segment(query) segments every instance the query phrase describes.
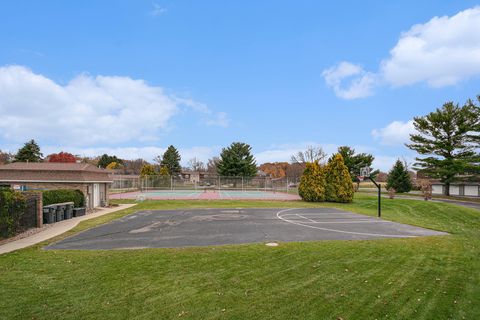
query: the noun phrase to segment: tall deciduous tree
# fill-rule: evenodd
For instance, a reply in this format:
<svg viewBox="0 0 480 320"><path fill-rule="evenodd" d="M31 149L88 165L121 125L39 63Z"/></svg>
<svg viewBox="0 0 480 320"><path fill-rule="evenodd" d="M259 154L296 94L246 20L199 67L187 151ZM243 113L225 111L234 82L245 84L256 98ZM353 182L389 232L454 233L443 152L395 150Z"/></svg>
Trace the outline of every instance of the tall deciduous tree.
<svg viewBox="0 0 480 320"><path fill-rule="evenodd" d="M206 169L209 174L217 174L218 172L218 168L217 168L219 160L220 161L219 157L214 157L210 159L209 159L207 163L207 169Z"/></svg>
<svg viewBox="0 0 480 320"><path fill-rule="evenodd" d="M172 145L170 145L167 149L163 155L161 162L161 166L163 166L167 168L171 176L178 176L181 172L182 169L180 164L181 158L181 157L177 149Z"/></svg>
<svg viewBox="0 0 480 320"><path fill-rule="evenodd" d="M292 154L291 161L293 163L299 163L304 165L307 163L312 163L316 161L320 163L326 158L327 154L324 152L322 147L318 146L308 146L305 151L300 151L293 155Z"/></svg>
<svg viewBox="0 0 480 320"><path fill-rule="evenodd" d="M480 158L478 153L478 149L480 145L480 108L469 99L466 104L462 107L449 101L439 108L425 116L414 118L414 126L417 132L410 135L411 143L406 145L424 157L417 157L415 167L429 177L438 179L446 185L445 192L449 196L449 187L459 174L478 174L480 170L478 165ZM476 98L480 101L480 97Z"/></svg>
<svg viewBox="0 0 480 320"><path fill-rule="evenodd" d="M412 187L412 183L410 175L407 166L398 159L392 168L389 172L387 180L387 189L393 188L397 192L404 193L402 192L407 192L411 191Z"/></svg>
<svg viewBox="0 0 480 320"><path fill-rule="evenodd" d="M194 172L202 172L206 170L205 165L203 162L198 159L199 158L193 157L195 158L190 159L188 163L189 167L189 169L193 171Z"/></svg>
<svg viewBox="0 0 480 320"><path fill-rule="evenodd" d="M257 172L257 168L255 160L251 152L251 146L247 144L238 142L234 142L228 148L223 148L220 157L217 167L219 175L224 176L236 176L251 177L255 176Z"/></svg>
<svg viewBox="0 0 480 320"><path fill-rule="evenodd" d="M7 164L14 160L14 155L8 152L4 152L0 150L0 165L3 164Z"/></svg>
<svg viewBox="0 0 480 320"><path fill-rule="evenodd" d="M14 162L41 162L42 160L43 154L41 153L39 145L32 139L24 144L24 146L18 150L17 155L16 153Z"/></svg>

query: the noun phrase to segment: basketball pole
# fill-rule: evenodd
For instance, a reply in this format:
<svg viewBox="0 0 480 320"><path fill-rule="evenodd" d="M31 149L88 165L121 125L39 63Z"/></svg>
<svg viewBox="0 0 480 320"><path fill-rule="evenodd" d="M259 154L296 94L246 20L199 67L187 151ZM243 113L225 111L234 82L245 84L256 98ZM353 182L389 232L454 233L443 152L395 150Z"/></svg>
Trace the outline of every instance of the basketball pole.
<svg viewBox="0 0 480 320"><path fill-rule="evenodd" d="M376 183L369 175L368 178L368 179L372 181L377 188L378 190L378 218L381 218L381 185Z"/></svg>

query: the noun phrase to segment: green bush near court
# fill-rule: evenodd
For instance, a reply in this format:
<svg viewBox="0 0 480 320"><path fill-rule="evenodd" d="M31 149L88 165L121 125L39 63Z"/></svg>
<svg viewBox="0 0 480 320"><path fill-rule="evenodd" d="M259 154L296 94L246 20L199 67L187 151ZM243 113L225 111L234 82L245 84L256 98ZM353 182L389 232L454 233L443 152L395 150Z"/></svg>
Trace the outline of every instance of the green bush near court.
<svg viewBox="0 0 480 320"><path fill-rule="evenodd" d="M57 190L47 190L42 192L43 196L43 206L59 203L70 202L74 202L74 205L76 208L85 206L85 197L80 190L59 189Z"/></svg>

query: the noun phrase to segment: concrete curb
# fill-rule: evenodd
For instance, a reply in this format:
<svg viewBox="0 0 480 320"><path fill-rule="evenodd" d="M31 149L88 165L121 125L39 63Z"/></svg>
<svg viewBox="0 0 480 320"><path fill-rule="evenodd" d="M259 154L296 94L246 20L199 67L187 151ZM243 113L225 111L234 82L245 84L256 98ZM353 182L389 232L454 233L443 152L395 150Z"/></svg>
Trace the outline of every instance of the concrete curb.
<svg viewBox="0 0 480 320"><path fill-rule="evenodd" d="M28 247L52 238L64 233L73 228L83 221L88 220L102 216L111 213L130 208L137 204L121 204L117 207L105 209L101 209L97 212L83 216L63 221L56 223L47 229L38 233L32 235L28 237L13 241L0 246L0 254L2 254Z"/></svg>

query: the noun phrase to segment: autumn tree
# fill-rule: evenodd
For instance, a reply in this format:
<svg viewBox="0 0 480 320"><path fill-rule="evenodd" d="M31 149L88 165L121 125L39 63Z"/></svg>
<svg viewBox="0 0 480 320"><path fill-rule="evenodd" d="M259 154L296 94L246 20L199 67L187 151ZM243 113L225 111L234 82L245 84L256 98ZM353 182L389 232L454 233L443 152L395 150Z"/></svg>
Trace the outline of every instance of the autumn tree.
<svg viewBox="0 0 480 320"><path fill-rule="evenodd" d="M41 162L42 160L43 154L41 153L39 145L32 139L24 144L24 146L18 150L14 160L16 162Z"/></svg>
<svg viewBox="0 0 480 320"><path fill-rule="evenodd" d="M156 174L154 166L150 164L144 164L141 169L140 175L141 177L152 176Z"/></svg>
<svg viewBox="0 0 480 320"><path fill-rule="evenodd" d="M48 162L53 162L70 163L74 163L77 161L77 157L74 155L70 153L61 151L62 152L51 154L47 156Z"/></svg>
<svg viewBox="0 0 480 320"><path fill-rule="evenodd" d="M274 163L265 163L259 166L259 169L264 172L268 175L273 178L282 178L286 176L286 172L289 165L289 163L285 162L276 162Z"/></svg>
<svg viewBox="0 0 480 320"><path fill-rule="evenodd" d="M478 152L480 145L480 107L475 104L472 100L468 100L466 104L460 107L459 105L452 102L447 102L441 107L423 117L414 117L414 126L417 132L410 135L411 143L406 146L416 152L422 157L417 157L415 167L428 177L438 179L445 184L445 194L449 195L450 184L460 175L478 175L480 172L480 157ZM477 98L480 103L480 96Z"/></svg>
<svg viewBox="0 0 480 320"><path fill-rule="evenodd" d="M223 148L220 157L220 159L217 165L218 175L231 177L235 176L252 177L256 175L257 171L256 163L254 158L251 152L251 146L245 143L235 142L226 148Z"/></svg>

